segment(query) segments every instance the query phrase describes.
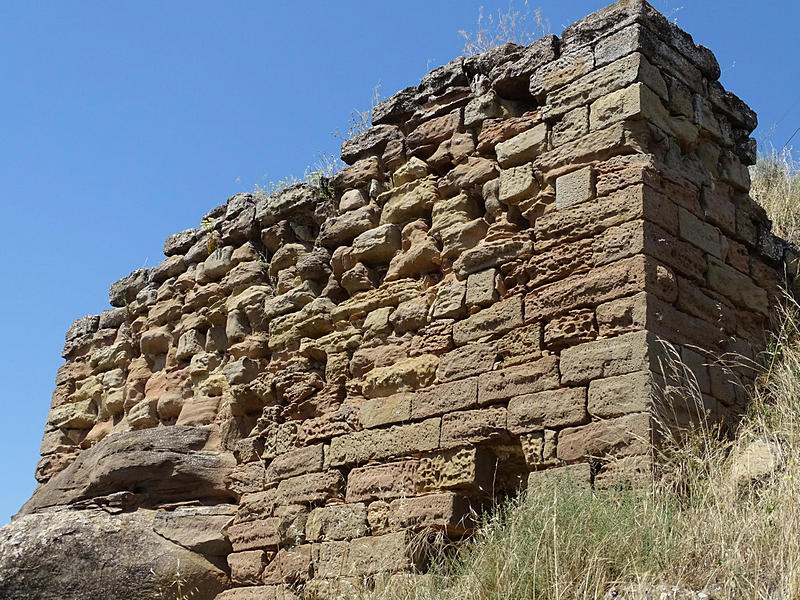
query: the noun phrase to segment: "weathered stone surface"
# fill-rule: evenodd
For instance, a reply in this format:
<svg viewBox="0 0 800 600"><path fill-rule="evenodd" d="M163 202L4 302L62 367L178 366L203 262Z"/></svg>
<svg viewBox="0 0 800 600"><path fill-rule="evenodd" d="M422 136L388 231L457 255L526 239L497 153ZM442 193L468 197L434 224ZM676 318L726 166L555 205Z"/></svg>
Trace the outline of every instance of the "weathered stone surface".
<svg viewBox="0 0 800 600"><path fill-rule="evenodd" d="M508 428L511 433L517 435L542 430L546 428L557 428L576 425L580 424L588 419L586 408L586 388L566 388L513 397L509 402L508 409Z"/></svg>
<svg viewBox="0 0 800 600"><path fill-rule="evenodd" d="M517 166L532 161L542 152L546 149L547 139L547 128L545 124L541 123L532 128L496 145L495 149L500 166L504 169Z"/></svg>
<svg viewBox="0 0 800 600"><path fill-rule="evenodd" d="M334 438L331 442L328 456L331 465L336 466L365 463L370 460L376 460L428 451L438 448L439 438L440 419L432 418L418 423L394 426L387 429L377 430L368 430Z"/></svg>
<svg viewBox="0 0 800 600"><path fill-rule="evenodd" d="M167 429L145 429L133 432L110 435L94 446L81 453L77 460L44 485L39 487L31 499L21 509L22 514L40 511L46 508L126 491L133 485L137 489L136 500L139 504L146 505L189 499L230 500L231 496L224 483L224 477L233 466L233 458L220 452L204 449L211 433L210 428L175 426Z"/></svg>
<svg viewBox="0 0 800 600"><path fill-rule="evenodd" d="M636 413L614 419L599 421L591 424L573 428L568 428L560 432L557 446L558 458L565 461L573 461L592 456L626 456L646 453L651 444L651 418L649 414L643 413Z"/></svg>
<svg viewBox="0 0 800 600"><path fill-rule="evenodd" d="M278 485L276 501L283 504L298 504L321 503L328 500L340 498L344 493L344 480L342 474L337 470L330 470L320 473L312 473L300 475L283 480Z"/></svg>
<svg viewBox="0 0 800 600"><path fill-rule="evenodd" d="M560 210L576 204L590 200L594 194L594 188L593 173L591 167L586 167L561 176L556 179L556 208Z"/></svg>
<svg viewBox="0 0 800 600"><path fill-rule="evenodd" d="M678 393L663 398L659 338L673 343L698 385L710 417L731 426L746 407L745 395L710 358L727 351L754 358L764 347L772 306L778 303L784 259L790 281L798 272L795 252L772 234L766 212L747 196L756 115L719 84L716 60L642 0L617 2L565 31L525 47L510 44L445 65L373 109L374 125L342 144L342 156L350 165L329 179L321 174L272 194L237 194L203 216L200 227L172 236L165 245L166 261L116 282L110 292L117 309L78 320L69 328L35 476L41 484L23 512L38 517L103 507L108 532L156 508L142 541L158 533L154 578L175 550L209 558L217 568L197 561L200 583L227 569L236 588L218 596L229 600L329 598L358 594L358 586L406 585L424 563L407 547L412 535L432 529L451 537L468 533L467 497L479 511L501 496L563 480L600 490L642 484L652 475L651 416L681 426L696 417ZM82 540L66 559L46 554L56 567L35 562L35 572L0 568L0 597L12 577L54 572L53 586L35 597L106 597L61 576L63 566L87 555ZM109 588L114 598L152 587L138 582L141 544L129 579L136 590ZM89 562L115 566L117 549L92 541L108 557ZM77 530L71 526L52 546L60 553Z"/></svg>
<svg viewBox="0 0 800 600"><path fill-rule="evenodd" d="M614 417L635 412L646 412L652 408L655 398L656 391L652 373L648 371L640 371L633 373L594 380L590 382L588 392L588 412L594 417L605 418Z"/></svg>
<svg viewBox="0 0 800 600"><path fill-rule="evenodd" d="M558 359L554 356L547 356L529 363L483 374L478 379L478 402L482 405L503 401L519 395L534 393L558 387L559 383L558 366Z"/></svg>
<svg viewBox="0 0 800 600"><path fill-rule="evenodd" d="M346 499L348 503L359 502L366 502L378 499L384 500L413 495L417 489L417 470L419 466L419 462L415 460L408 460L388 464L353 468L348 477Z"/></svg>
<svg viewBox="0 0 800 600"><path fill-rule="evenodd" d="M360 407L360 420L362 425L366 428L371 428L406 421L411 418L412 393L399 393L386 397L382 397L365 400Z"/></svg>
<svg viewBox="0 0 800 600"><path fill-rule="evenodd" d="M484 449L473 447L468 447L441 451L424 457L419 462L413 478L418 489L427 491L449 489L462 489L468 491L485 492L491 488L495 472L496 459L491 453Z"/></svg>
<svg viewBox="0 0 800 600"><path fill-rule="evenodd" d="M443 448L450 448L461 445L470 445L495 440L501 440L508 437L506 407L495 406L487 408L447 413L442 417L441 444Z"/></svg>
<svg viewBox="0 0 800 600"><path fill-rule="evenodd" d="M529 163L521 166L504 169L500 172L500 187L499 200L505 204L512 205L518 204L521 200L535 196L539 190L539 184L534 172L533 165Z"/></svg>
<svg viewBox="0 0 800 600"><path fill-rule="evenodd" d="M648 332L643 331L623 335L607 340L600 340L583 344L562 351L560 360L561 380L564 384L582 384L594 379L610 377L650 369L651 360L655 360L655 346L651 347L655 340Z"/></svg>
<svg viewBox="0 0 800 600"><path fill-rule="evenodd" d="M369 532L366 507L362 502L351 504L333 505L321 508L315 508L309 515L306 525L306 538L313 542L335 540L346 540L366 536Z"/></svg>
<svg viewBox="0 0 800 600"><path fill-rule="evenodd" d="M433 416L438 416L452 410L471 408L477 405L477 377L446 383L441 383L431 387L418 390L411 396L411 418L415 420Z"/></svg>
<svg viewBox="0 0 800 600"><path fill-rule="evenodd" d="M75 600L89 598L125 597L134 600L150 600L163 594L177 594L174 584L175 571L179 568L186 587L199 589L195 597L201 600L213 600L217 594L229 586L228 576L205 558L165 539L153 531L154 511L144 510L112 515L101 509L78 510L63 508L21 516L0 530L0 595L5 598L35 598L43 600Z"/></svg>
<svg viewBox="0 0 800 600"><path fill-rule="evenodd" d="M396 393L411 391L425 387L433 382L439 361L438 357L429 354L406 359L390 366L376 368L366 374L363 389L364 396L371 397L387 396Z"/></svg>
<svg viewBox="0 0 800 600"><path fill-rule="evenodd" d="M316 444L302 448L299 448L277 456L271 461L266 469L265 478L269 481L274 481L308 473L322 470L323 464L323 448L322 444Z"/></svg>
<svg viewBox="0 0 800 600"><path fill-rule="evenodd" d="M522 296L513 296L477 313L462 321L455 324L453 331L453 339L458 346L487 337L503 333L522 325Z"/></svg>

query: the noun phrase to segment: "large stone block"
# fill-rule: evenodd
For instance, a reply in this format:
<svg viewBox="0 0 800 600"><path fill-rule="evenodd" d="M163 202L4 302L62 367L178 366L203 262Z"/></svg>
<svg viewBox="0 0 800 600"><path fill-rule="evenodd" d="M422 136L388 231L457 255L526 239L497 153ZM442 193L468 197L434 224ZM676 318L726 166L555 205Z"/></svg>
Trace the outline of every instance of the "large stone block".
<svg viewBox="0 0 800 600"><path fill-rule="evenodd" d="M548 319L573 309L587 306L596 306L623 296L634 294L641 291L648 291L668 302L674 301L677 296L677 285L674 274L669 268L646 256L637 255L558 282L541 287L528 294L525 309L526 318L530 320Z"/></svg>
<svg viewBox="0 0 800 600"><path fill-rule="evenodd" d="M424 456L419 461L414 476L414 481L417 489L421 491L431 491L449 489L459 489L471 492L485 492L490 489L496 473L497 459L491 452L485 449L473 447L461 448L441 451Z"/></svg>
<svg viewBox="0 0 800 600"><path fill-rule="evenodd" d="M375 397L387 396L401 392L406 392L425 387L433 382L440 359L434 355L427 354L406 359L389 366L375 368L366 374L363 389L364 396Z"/></svg>
<svg viewBox="0 0 800 600"><path fill-rule="evenodd" d="M451 448L463 445L468 445L486 442L503 440L508 437L506 408L501 406L491 406L493 407L448 413L442 417L441 438L441 447L446 448Z"/></svg>
<svg viewBox="0 0 800 600"><path fill-rule="evenodd" d="M333 438L330 445L328 456L331 466L362 464L371 460L380 460L396 456L408 455L438 449L439 441L440 418L433 418L417 423L393 426L387 429L373 430L367 430Z"/></svg>
<svg viewBox="0 0 800 600"><path fill-rule="evenodd" d="M591 417L608 418L636 412L646 412L652 409L656 392L653 375L650 371L640 371L633 373L594 380L590 382L588 390L588 410Z"/></svg>
<svg viewBox="0 0 800 600"><path fill-rule="evenodd" d="M319 471L323 469L323 444L316 444L307 447L295 449L283 454L279 454L271 461L266 469L265 477L267 481L277 481L298 475Z"/></svg>
<svg viewBox="0 0 800 600"><path fill-rule="evenodd" d="M476 313L464 320L456 323L453 328L453 339L456 345L461 345L484 338L504 333L522 325L523 321L522 308L522 297L517 295L506 299Z"/></svg>
<svg viewBox="0 0 800 600"><path fill-rule="evenodd" d="M645 331L622 335L615 338L594 341L565 349L560 356L561 383L568 385L580 385L595 379L610 377L649 369L655 358L657 340L653 335Z"/></svg>
<svg viewBox="0 0 800 600"><path fill-rule="evenodd" d="M433 416L438 416L454 410L460 410L475 407L477 403L478 380L475 376L471 378L439 384L418 391L411 397L411 417L415 420Z"/></svg>
<svg viewBox="0 0 800 600"><path fill-rule="evenodd" d="M555 356L547 356L525 364L483 374L478 378L478 404L483 405L505 401L515 396L534 393L559 387L558 360Z"/></svg>
<svg viewBox="0 0 800 600"><path fill-rule="evenodd" d="M412 495L417 491L417 470L420 462L414 459L381 465L359 467L352 469L348 477L346 498L348 503L359 502L368 502L374 500L385 500Z"/></svg>
<svg viewBox="0 0 800 600"><path fill-rule="evenodd" d="M652 446L652 427L650 414L645 413L636 413L617 418L600 421L578 427L565 429L559 433L557 449L558 459L570 462L590 457L611 456L627 456L647 453Z"/></svg>
<svg viewBox="0 0 800 600"><path fill-rule="evenodd" d="M282 480L278 485L276 501L283 504L298 504L321 503L334 499L341 498L344 494L344 478L339 470L331 470L320 473L313 473L297 476Z"/></svg>
<svg viewBox="0 0 800 600"><path fill-rule="evenodd" d="M512 397L508 405L508 429L512 434L517 435L543 430L545 428L558 428L578 425L586 421L588 417L586 410L586 388L565 388Z"/></svg>
<svg viewBox="0 0 800 600"><path fill-rule="evenodd" d="M346 540L364 536L368 534L367 513L365 505L360 503L332 505L313 509L309 515L306 524L306 540L313 542L336 540Z"/></svg>

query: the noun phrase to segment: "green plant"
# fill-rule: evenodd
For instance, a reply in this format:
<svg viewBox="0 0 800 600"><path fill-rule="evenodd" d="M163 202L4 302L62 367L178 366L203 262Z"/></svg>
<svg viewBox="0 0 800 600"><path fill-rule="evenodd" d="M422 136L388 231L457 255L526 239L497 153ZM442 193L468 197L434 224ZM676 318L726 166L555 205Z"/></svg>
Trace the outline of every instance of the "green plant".
<svg viewBox="0 0 800 600"><path fill-rule="evenodd" d="M541 9L530 10L528 0L524 0L522 10L515 9L511 0L507 10L498 10L496 14L490 14L484 18L483 6L479 7L477 26L473 33L462 29L458 33L464 40L463 55L468 56L476 55L506 43L514 43L522 45L527 45L550 32L550 23L542 17Z"/></svg>

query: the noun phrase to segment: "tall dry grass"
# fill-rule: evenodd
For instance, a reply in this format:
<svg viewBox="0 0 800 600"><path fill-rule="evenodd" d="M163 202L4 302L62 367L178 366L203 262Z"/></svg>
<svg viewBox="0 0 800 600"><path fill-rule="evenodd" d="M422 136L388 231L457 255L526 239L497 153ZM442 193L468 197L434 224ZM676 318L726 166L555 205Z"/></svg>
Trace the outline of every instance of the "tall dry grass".
<svg viewBox="0 0 800 600"><path fill-rule="evenodd" d="M751 167L751 196L765 208L774 225L774 232L781 237L800 246L800 163L794 158L791 149L784 148L781 152L776 150L760 155L755 166Z"/></svg>

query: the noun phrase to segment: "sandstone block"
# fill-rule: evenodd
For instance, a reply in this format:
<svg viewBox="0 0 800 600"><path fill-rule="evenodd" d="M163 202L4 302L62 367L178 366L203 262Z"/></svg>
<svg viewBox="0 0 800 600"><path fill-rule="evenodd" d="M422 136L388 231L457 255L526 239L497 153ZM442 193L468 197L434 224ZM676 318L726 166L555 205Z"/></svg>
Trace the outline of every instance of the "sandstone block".
<svg viewBox="0 0 800 600"><path fill-rule="evenodd" d="M140 349L143 354L166 354L172 341L172 336L164 327L145 331L140 338Z"/></svg>
<svg viewBox="0 0 800 600"><path fill-rule="evenodd" d="M395 170L392 176L392 180L395 187L399 187L406 183L426 177L429 173L429 169L426 162L416 157L411 157L408 161Z"/></svg>
<svg viewBox="0 0 800 600"><path fill-rule="evenodd" d="M362 390L365 396L369 398L387 396L401 392L406 392L425 387L433 382L439 362L439 358L433 355L427 354L406 359L389 366L376 368L366 374Z"/></svg>
<svg viewBox="0 0 800 600"><path fill-rule="evenodd" d="M406 421L411 418L411 407L413 394L403 392L386 397L368 399L363 402L360 407L360 421L364 428L371 428Z"/></svg>
<svg viewBox="0 0 800 600"><path fill-rule="evenodd" d="M507 263L518 260L524 260L531 257L533 250L533 244L526 233L522 233L513 237L489 242L484 241L462 251L453 264L453 269L457 276L463 279L470 274L490 268L502 266ZM480 227L478 231L484 230Z"/></svg>
<svg viewBox="0 0 800 600"><path fill-rule="evenodd" d="M558 367L558 359L554 356L547 356L529 363L483 374L478 378L478 403L482 405L505 401L510 398L521 395L534 393L555 388L559 386Z"/></svg>
<svg viewBox="0 0 800 600"><path fill-rule="evenodd" d="M510 205L517 205L523 199L535 196L539 191L539 184L534 172L533 165L529 163L521 166L500 170L500 187L499 200L505 204Z"/></svg>
<svg viewBox="0 0 800 600"><path fill-rule="evenodd" d="M594 65L594 58L591 49L586 47L576 49L560 56L536 71L531 77L529 89L533 97L544 97L548 92L558 89L591 71Z"/></svg>
<svg viewBox="0 0 800 600"><path fill-rule="evenodd" d="M266 566L263 576L264 584L293 583L302 583L308 581L311 577L313 564L312 559L312 546L308 544L287 548L281 548L273 560Z"/></svg>
<svg viewBox="0 0 800 600"><path fill-rule="evenodd" d="M557 449L558 458L565 461L575 461L586 457L607 456L626 456L647 453L651 446L651 418L649 414L643 413L636 413L617 418L601 421L578 427L565 429L559 433Z"/></svg>
<svg viewBox="0 0 800 600"><path fill-rule="evenodd" d="M231 579L233 583L240 585L255 585L261 582L261 576L267 561L267 554L261 549L231 553L227 557L228 565L231 571Z"/></svg>
<svg viewBox="0 0 800 600"><path fill-rule="evenodd" d="M323 466L323 444L316 444L308 447L295 449L283 454L280 454L274 458L266 469L265 477L267 481L277 481L286 478L322 470Z"/></svg>
<svg viewBox="0 0 800 600"><path fill-rule="evenodd" d="M437 449L439 442L440 419L434 418L422 422L405 425L393 426L387 429L361 431L332 439L328 455L331 466L339 466L365 463L370 460L380 460L396 456L408 455Z"/></svg>
<svg viewBox="0 0 800 600"><path fill-rule="evenodd" d="M651 355L654 355L656 340L652 335L645 331L622 335L615 338L591 342L565 349L561 354L560 364L562 384L570 385L586 383L593 379L605 378L650 369Z"/></svg>
<svg viewBox="0 0 800 600"><path fill-rule="evenodd" d="M369 532L366 507L363 503L333 505L313 509L309 515L306 525L306 539L313 542L336 540L347 540L365 536Z"/></svg>
<svg viewBox="0 0 800 600"><path fill-rule="evenodd" d="M486 269L486 270L470 274L467 279L466 302L467 306L475 306L486 307L492 304L496 301L498 296L495 283L497 276L497 269Z"/></svg>
<svg viewBox="0 0 800 600"><path fill-rule="evenodd" d="M378 499L386 500L413 495L417 490L416 475L419 463L416 459L374 466L358 467L351 470L347 480L347 491L346 498L348 503L359 502L367 502Z"/></svg>
<svg viewBox="0 0 800 600"><path fill-rule="evenodd" d="M552 211L537 219L535 225L537 253L557 245L602 233L608 228L638 219L643 219L653 222L669 232L677 232L677 208L674 203L648 186L637 184L612 192L609 196L590 203L580 203L562 211Z"/></svg>
<svg viewBox="0 0 800 600"><path fill-rule="evenodd" d="M431 530L440 530L445 532L449 535L461 535L472 527L469 501L461 495L452 492L438 493L414 498L402 498L392 501L389 507L388 521L390 529Z"/></svg>
<svg viewBox="0 0 800 600"><path fill-rule="evenodd" d="M453 197L439 200L433 205L431 213L431 225L430 234L434 235L454 226L465 224L481 216L483 211L479 211L475 201L463 192Z"/></svg>
<svg viewBox="0 0 800 600"><path fill-rule="evenodd" d="M369 265L376 265L387 264L401 247L401 231L396 225L389 223L364 232L356 237L353 242L353 255L355 259Z"/></svg>
<svg viewBox="0 0 800 600"><path fill-rule="evenodd" d="M542 327L540 323L533 323L512 330L496 341L495 346L497 358L501 360L504 366L511 366L525 362L530 362L541 355L542 343Z"/></svg>
<svg viewBox="0 0 800 600"><path fill-rule="evenodd" d="M723 255L722 246L723 237L717 228L704 221L702 221L682 207L679 207L679 233L681 238L693 244L708 253L716 257L721 259Z"/></svg>
<svg viewBox="0 0 800 600"><path fill-rule="evenodd" d="M463 315L465 311L465 298L467 285L467 281L445 280L437 286L436 296L432 306L432 315L434 319L447 318L457 318Z"/></svg>
<svg viewBox="0 0 800 600"><path fill-rule="evenodd" d="M414 479L417 489L427 491L450 489L460 489L473 492L485 492L491 488L495 473L497 460L491 452L485 449L473 447L467 447L437 452L423 457L419 461Z"/></svg>
<svg viewBox="0 0 800 600"><path fill-rule="evenodd" d="M504 439L508 436L506 408L501 406L495 406L487 408L448 413L442 417L441 438L441 444L443 448L450 448L462 445L466 445Z"/></svg>
<svg viewBox="0 0 800 600"><path fill-rule="evenodd" d="M671 115L662 102L661 98L646 85L641 83L636 83L627 88L611 93L599 99L592 104L590 110L590 130L600 129L607 126L611 123L627 119L644 119L657 126L663 131L674 136L682 143L688 144L696 142L698 135L697 127L682 115Z"/></svg>
<svg viewBox="0 0 800 600"><path fill-rule="evenodd" d="M640 53L634 53L601 68L591 72L563 87L547 95L547 103L542 112L546 120L555 119L575 108L594 101L615 91L637 82L643 82L663 98L667 97L666 85L659 71Z"/></svg>
<svg viewBox="0 0 800 600"><path fill-rule="evenodd" d="M708 284L710 288L728 298L740 307L754 310L764 315L768 314L769 301L766 291L754 284L751 278L717 260L710 259L707 275Z"/></svg>
<svg viewBox="0 0 800 600"><path fill-rule="evenodd" d="M380 209L375 205L369 204L345 213L339 216L331 217L322 224L319 235L318 240L321 245L332 248L349 242L359 235L379 225L380 217ZM359 191L353 190L356 195Z"/></svg>
<svg viewBox="0 0 800 600"><path fill-rule="evenodd" d="M557 350L564 347L590 341L597 337L597 329L594 311L587 309L578 309L567 313L550 321L545 327L544 336L544 343L547 348Z"/></svg>
<svg viewBox="0 0 800 600"><path fill-rule="evenodd" d="M495 353L493 345L482 343L470 344L456 349L442 356L437 371L437 379L442 382L474 376L491 370L495 360Z"/></svg>
<svg viewBox="0 0 800 600"><path fill-rule="evenodd" d="M181 335L178 344L176 358L179 360L189 360L193 355L204 352L205 338L199 331L192 329Z"/></svg>
<svg viewBox="0 0 800 600"><path fill-rule="evenodd" d="M408 135L406 139L406 145L408 153L412 155L425 157L430 156L438 145L442 142L450 138L457 129L461 121L460 110L449 114L434 118L421 124Z"/></svg>
<svg viewBox="0 0 800 600"><path fill-rule="evenodd" d="M430 177L420 180L410 182L380 195L377 199L378 204L383 206L380 219L381 225L392 223L401 225L417 218L428 217L434 204L438 199L438 193L434 178Z"/></svg>
<svg viewBox="0 0 800 600"><path fill-rule="evenodd" d="M313 473L297 476L283 480L279 483L276 497L278 503L287 504L298 504L321 503L325 501L342 497L344 493L344 478L338 470L330 470L320 473Z"/></svg>
<svg viewBox="0 0 800 600"><path fill-rule="evenodd" d="M334 186L340 190L344 190L356 188L366 185L373 179L382 180L383 178L380 162L377 157L368 157L357 161L352 165L340 171L333 179ZM256 213L263 225L270 225L278 221L278 215L272 214L267 214L267 218L261 216L261 211ZM274 210L269 213L283 213L287 211L276 211Z"/></svg>
<svg viewBox="0 0 800 600"><path fill-rule="evenodd" d="M377 574L409 570L422 564L411 548L411 540L407 532L397 532L383 535L358 538L348 542L328 542L320 544L316 549L315 564L315 571L319 577L325 578L360 577Z"/></svg>
<svg viewBox="0 0 800 600"><path fill-rule="evenodd" d="M594 181L592 167L586 167L561 176L556 179L556 209L561 210L576 204L587 201L593 198L594 194Z"/></svg>
<svg viewBox="0 0 800 600"><path fill-rule="evenodd" d="M462 321L457 322L453 328L453 339L456 345L461 345L487 337L504 333L522 325L523 321L522 314L522 297L517 295L506 299L474 314Z"/></svg>
<svg viewBox="0 0 800 600"><path fill-rule="evenodd" d="M516 435L538 431L548 428L556 428L579 425L588 419L586 408L586 388L565 388L518 396L511 399L508 406L508 428L511 433Z"/></svg>
<svg viewBox="0 0 800 600"><path fill-rule="evenodd" d="M500 166L505 169L521 165L527 162L531 162L542 152L546 149L547 139L547 127L543 122L534 127L498 144L495 148Z"/></svg>
<svg viewBox="0 0 800 600"><path fill-rule="evenodd" d="M579 107L568 112L562 116L560 120L553 124L551 135L551 142L554 148L572 141L586 134L589 129L589 112L588 107Z"/></svg>
<svg viewBox="0 0 800 600"><path fill-rule="evenodd" d="M433 416L438 416L450 411L471 408L477 406L477 377L439 384L416 391L411 398L411 417L415 420Z"/></svg>
<svg viewBox="0 0 800 600"><path fill-rule="evenodd" d="M63 429L87 429L93 426L97 418L97 407L93 401L79 401L53 408L48 412L47 423L52 426Z"/></svg>

